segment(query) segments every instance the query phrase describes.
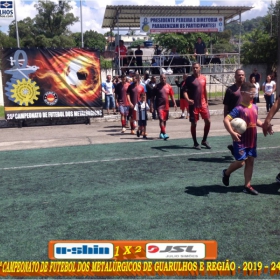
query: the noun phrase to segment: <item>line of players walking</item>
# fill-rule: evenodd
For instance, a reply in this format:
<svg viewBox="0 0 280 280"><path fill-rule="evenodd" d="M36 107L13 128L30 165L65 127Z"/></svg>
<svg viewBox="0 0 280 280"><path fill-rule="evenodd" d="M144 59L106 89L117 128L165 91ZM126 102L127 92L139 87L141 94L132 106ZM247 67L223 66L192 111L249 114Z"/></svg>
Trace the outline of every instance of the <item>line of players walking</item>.
<svg viewBox="0 0 280 280"><path fill-rule="evenodd" d="M111 82L111 90L110 95L112 96L114 88L116 99L116 104L121 115L122 134L126 131L127 118L129 118L131 134L143 135L147 139L146 124L147 126L147 111L152 112L154 118L157 113L160 129L159 138L166 140L170 137L166 132L166 128L169 115L169 98L173 102L175 110L177 110L177 106L175 101L173 88L167 83L165 74L160 75L160 82L156 84L156 80L154 76L150 80L148 79L141 83L141 78L139 74L135 74L131 83L127 81L125 74L120 77L121 81ZM194 63L192 68L194 73L190 76L184 75L183 80L180 84L176 82L180 88L180 103L183 117L185 108L187 108L187 117L189 112L189 119L191 123L191 132L194 143L194 148L200 150L201 145L211 150L211 147L207 141L207 137L210 129L210 115L208 107L208 103L206 87L206 77L201 74L201 68L199 63ZM204 130L204 135L200 145L197 140L196 135L196 126L200 114L205 123ZM108 94L108 86L104 83L102 87L105 94ZM108 74L106 83L111 81L111 76ZM109 100L106 104L106 108L109 114ZM137 120L138 122L138 129L137 126ZM135 131L137 127L137 132Z"/></svg>
<svg viewBox="0 0 280 280"><path fill-rule="evenodd" d="M263 83L262 88L266 100L268 115L264 122L258 119L258 108L256 104L258 101L260 85L259 84L260 76L255 69L250 78L250 82L245 82L245 72L241 69L237 69L235 73L235 84L227 88L223 103L224 105L224 124L226 129L232 137L233 143L227 146L236 160L227 168L222 171L222 181L225 186L229 186L230 176L234 171L244 166L244 173L245 185L243 191L245 193L257 195L258 193L251 185L253 170L254 160L257 156L256 146L257 140L257 126L262 127L264 135L273 134L272 126L270 122L280 107L279 97L273 106L269 103L273 102L272 96L276 89L276 83L271 81L271 75L267 76L266 82ZM122 133L126 132L127 119L129 116L130 124L131 134L143 135L143 138L147 138L146 126L147 124L147 111L152 112L155 118L155 110L158 116L160 131L159 138L167 140L169 137L166 131L166 126L169 114L169 99L170 97L176 110L177 108L172 87L166 81L166 77L164 74L160 75L160 82L156 83L155 76L142 82L140 75L136 74L133 78L132 84L127 81L127 77L123 75L120 82L116 82L114 87L116 98L116 105L119 109L121 115ZM199 63L193 63L192 68L193 74L189 76L184 75L181 83L176 82L180 89L180 101L184 106L188 105L189 117L194 149L201 150L201 145L210 150L211 148L207 140L211 125L206 86L206 77L201 74L201 67ZM247 123L247 130L241 135L233 130L230 124L231 120L238 117L241 118ZM200 145L197 140L196 133L196 128L199 114L204 121L204 134ZM280 183L280 172L275 179ZM185 108L180 106L183 114ZM107 80L110 80L111 76L107 76Z"/></svg>

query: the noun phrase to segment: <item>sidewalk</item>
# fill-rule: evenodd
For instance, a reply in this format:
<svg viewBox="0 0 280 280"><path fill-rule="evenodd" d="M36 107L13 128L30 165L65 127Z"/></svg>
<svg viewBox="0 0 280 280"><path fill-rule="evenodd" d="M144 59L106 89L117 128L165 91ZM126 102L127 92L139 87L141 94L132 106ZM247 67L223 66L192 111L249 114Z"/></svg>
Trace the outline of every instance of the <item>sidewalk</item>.
<svg viewBox="0 0 280 280"><path fill-rule="evenodd" d="M61 119L29 120L15 120L7 121L3 118L0 118L0 128L20 127L25 126L31 127L34 126L58 125L79 124L88 124L89 120L90 123L97 122L112 122L120 120L120 114L116 115L107 115L106 111L103 109L103 118L90 118L90 119L82 117L78 118L70 118L72 119L66 118ZM224 106L221 98L219 99L213 99L209 100L209 110L211 116L216 115L223 115L223 110ZM172 119L180 118L181 114L181 109L180 111L179 105L177 111L175 111L174 107L171 107L170 110L169 118ZM260 103L256 103L259 109L259 114L266 112L266 106L265 101L263 96L260 96ZM149 112L148 115L149 119L151 119L151 115Z"/></svg>

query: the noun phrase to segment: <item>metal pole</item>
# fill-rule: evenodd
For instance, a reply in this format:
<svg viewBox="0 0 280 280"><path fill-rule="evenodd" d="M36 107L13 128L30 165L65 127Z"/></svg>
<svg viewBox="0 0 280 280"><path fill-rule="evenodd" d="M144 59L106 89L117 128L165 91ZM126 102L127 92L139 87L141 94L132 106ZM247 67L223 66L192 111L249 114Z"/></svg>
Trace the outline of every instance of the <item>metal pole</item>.
<svg viewBox="0 0 280 280"><path fill-rule="evenodd" d="M276 14L278 31L277 29L278 37L278 44L277 67L277 76L276 85L277 83L276 92L276 96L279 97L280 93L280 61L280 5L277 5Z"/></svg>
<svg viewBox="0 0 280 280"><path fill-rule="evenodd" d="M82 48L84 48L83 33L83 26L82 11L82 0L80 0L80 12L81 26L81 44Z"/></svg>
<svg viewBox="0 0 280 280"><path fill-rule="evenodd" d="M19 39L18 26L17 22L16 9L16 1L14 1L14 6L15 18L16 32L17 43L17 47L20 48L20 43Z"/></svg>
<svg viewBox="0 0 280 280"><path fill-rule="evenodd" d="M239 31L239 53L238 62L239 66L238 66L240 69L240 60L241 46L241 29L242 25L241 18L241 11L239 14L239 22L240 26Z"/></svg>
<svg viewBox="0 0 280 280"><path fill-rule="evenodd" d="M119 35L120 37L119 32L119 11L117 11L117 16L118 32L118 40L117 38L118 42L117 40L118 46L118 75L122 74L124 74L119 72L121 72L120 59L120 47L119 42L120 40Z"/></svg>

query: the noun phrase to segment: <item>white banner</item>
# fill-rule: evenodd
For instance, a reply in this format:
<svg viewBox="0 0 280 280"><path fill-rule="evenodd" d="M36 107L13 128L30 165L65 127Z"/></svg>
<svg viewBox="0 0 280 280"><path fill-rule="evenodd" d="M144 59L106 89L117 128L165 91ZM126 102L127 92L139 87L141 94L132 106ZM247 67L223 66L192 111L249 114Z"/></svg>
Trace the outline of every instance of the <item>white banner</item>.
<svg viewBox="0 0 280 280"><path fill-rule="evenodd" d="M224 16L198 16L194 17L186 16L181 17L140 17L140 28L142 32L147 32L152 34L168 32L224 32Z"/></svg>
<svg viewBox="0 0 280 280"><path fill-rule="evenodd" d="M4 18L13 19L14 17L14 2L12 1L0 1L0 18Z"/></svg>

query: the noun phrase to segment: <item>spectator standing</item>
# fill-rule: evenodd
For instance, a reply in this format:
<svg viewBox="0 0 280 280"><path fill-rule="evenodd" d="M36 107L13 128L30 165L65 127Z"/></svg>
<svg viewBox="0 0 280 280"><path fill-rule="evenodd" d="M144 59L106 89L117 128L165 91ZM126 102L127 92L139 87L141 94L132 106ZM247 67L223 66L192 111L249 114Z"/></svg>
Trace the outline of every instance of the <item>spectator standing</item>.
<svg viewBox="0 0 280 280"><path fill-rule="evenodd" d="M205 62L205 55L207 51L206 45L202 40L200 36L199 38L198 36L197 41L194 46L194 55L196 55L197 61L200 65L203 65Z"/></svg>
<svg viewBox="0 0 280 280"><path fill-rule="evenodd" d="M143 62L142 60L143 52L140 47L140 45L138 45L137 48L136 52L135 50L136 62L137 66L139 66L138 71L139 74L143 74Z"/></svg>
<svg viewBox="0 0 280 280"><path fill-rule="evenodd" d="M169 52L170 57L168 57L172 59L174 57L179 57L179 53L177 53L177 49L176 46L173 46L170 53Z"/></svg>
<svg viewBox="0 0 280 280"><path fill-rule="evenodd" d="M250 74L250 81L252 77L255 77L255 81L256 83L260 83L261 77L261 76L258 72L257 68L254 68L253 72Z"/></svg>
<svg viewBox="0 0 280 280"><path fill-rule="evenodd" d="M273 71L271 74L271 81L274 81L275 83L275 90L273 94L273 104L275 99L276 101L278 98L279 97L274 95L276 95L277 79L277 72Z"/></svg>
<svg viewBox="0 0 280 280"><path fill-rule="evenodd" d="M169 137L167 133L166 132L166 123L168 119L169 113L169 98L170 96L172 100L174 105L175 110L177 110L177 106L174 97L174 93L172 87L166 82L166 78L165 74L161 74L160 77L160 83L155 86L154 91L154 98L156 106L159 119L160 133L159 138L162 139L167 140ZM151 111L153 112L154 108L153 107L153 100L152 98L151 105Z"/></svg>
<svg viewBox="0 0 280 280"><path fill-rule="evenodd" d="M122 132L123 134L126 130L126 120L129 113L129 104L127 98L127 90L130 84L127 81L127 77L124 75L122 75L121 78L121 82L117 84L115 88L116 100L116 104L119 109L119 111L121 115Z"/></svg>
<svg viewBox="0 0 280 280"><path fill-rule="evenodd" d="M107 75L107 77L106 82L102 83L102 90L105 94L105 107L107 111L108 116L110 112L109 111L110 107L113 111L113 114L116 114L115 107L115 99L114 97L115 87L112 81L110 80L112 79L111 75Z"/></svg>
<svg viewBox="0 0 280 280"><path fill-rule="evenodd" d="M151 81L150 77L148 73L145 73L144 76L143 80L146 85Z"/></svg>
<svg viewBox="0 0 280 280"><path fill-rule="evenodd" d="M117 60L117 65L119 65L118 62L118 58L120 61L120 66L122 69L122 71L126 71L125 68L127 65L127 49L124 45L124 41L123 40L119 40L119 46L116 46L115 51L115 56Z"/></svg>
<svg viewBox="0 0 280 280"><path fill-rule="evenodd" d="M273 104L273 95L276 89L276 84L275 82L271 80L271 75L268 75L265 82L263 83L262 88L266 102L266 108L268 113Z"/></svg>
<svg viewBox="0 0 280 280"><path fill-rule="evenodd" d="M194 63L192 66L193 75L187 77L184 87L184 94L189 104L189 111L190 117L189 119L191 123L191 133L194 144L193 148L200 150L202 149L198 142L196 136L196 132L197 122L199 119L199 113L201 116L204 120L204 133L203 138L200 144L208 149L211 149L211 147L207 141L207 139L210 129L211 122L210 121L210 115L208 105L207 93L206 88L206 77L201 74L201 67L199 63Z"/></svg>
<svg viewBox="0 0 280 280"><path fill-rule="evenodd" d="M156 85L156 77L154 76L152 76L150 82L146 84L147 94L147 99L150 100L150 105L153 101L153 106L152 106L154 110L152 112L152 118L155 119L156 119L156 111L157 107L156 109L155 99L153 98L154 96L154 89Z"/></svg>
<svg viewBox="0 0 280 280"><path fill-rule="evenodd" d="M256 92L254 97L253 100L253 104L257 104L255 103L259 102L259 90L260 86L258 82L255 81L255 77L253 75L250 79L250 82L254 85L256 90L254 91Z"/></svg>
<svg viewBox="0 0 280 280"><path fill-rule="evenodd" d="M184 95L184 86L186 82L186 80L188 76L189 75L185 74L183 75L183 79L181 83L180 84L176 78L175 82L180 91L180 108L182 112L180 118L183 119L188 118L189 105L187 100L186 99ZM186 112L186 117L185 114L185 110Z"/></svg>

